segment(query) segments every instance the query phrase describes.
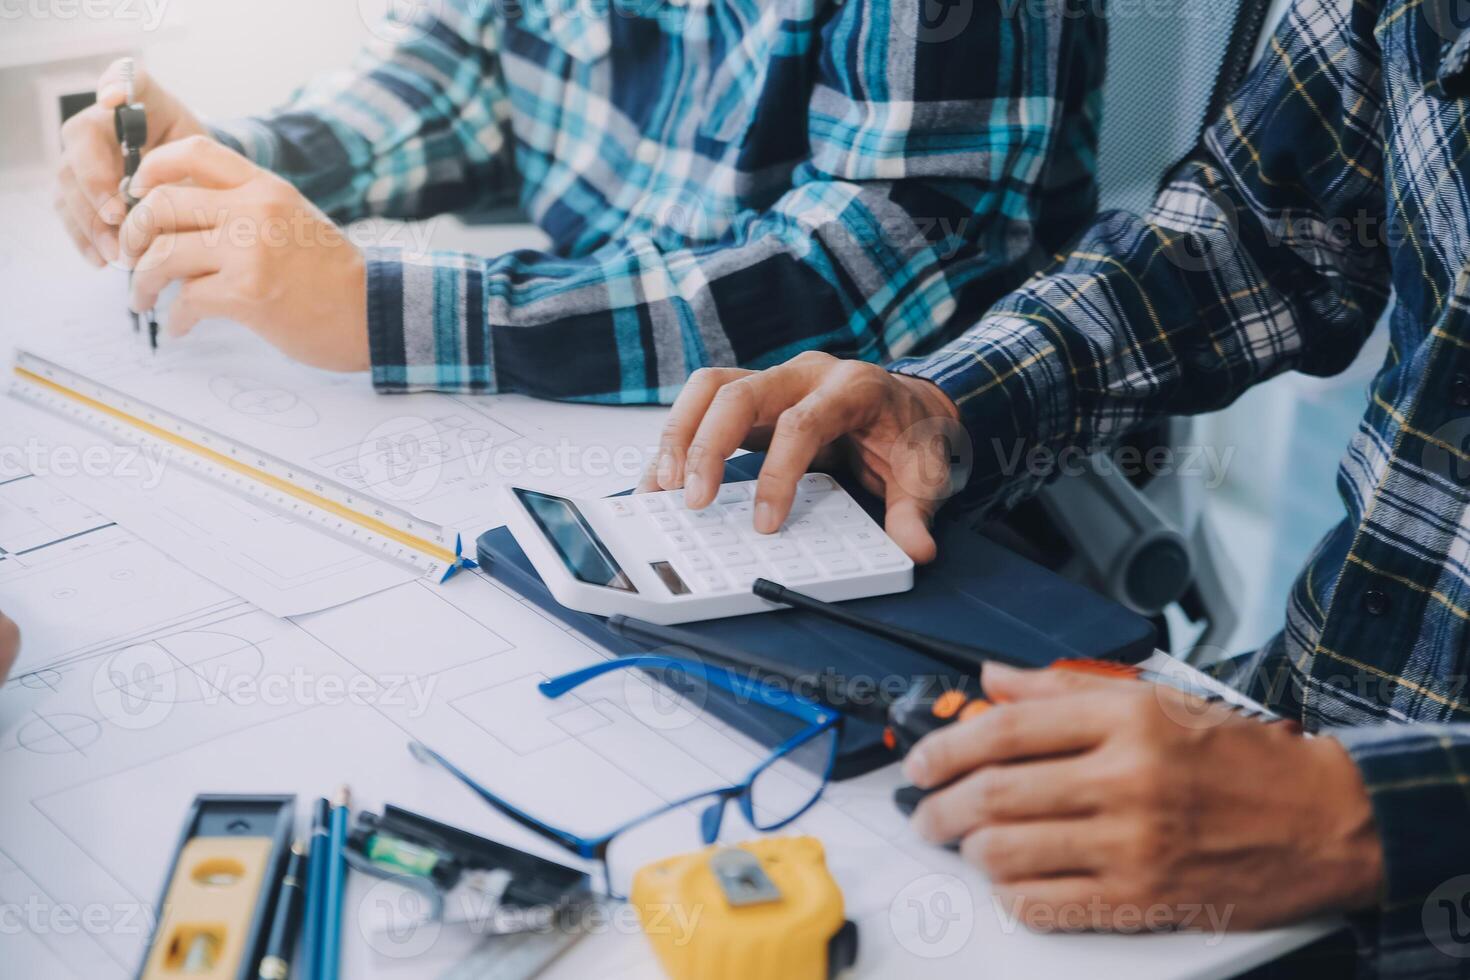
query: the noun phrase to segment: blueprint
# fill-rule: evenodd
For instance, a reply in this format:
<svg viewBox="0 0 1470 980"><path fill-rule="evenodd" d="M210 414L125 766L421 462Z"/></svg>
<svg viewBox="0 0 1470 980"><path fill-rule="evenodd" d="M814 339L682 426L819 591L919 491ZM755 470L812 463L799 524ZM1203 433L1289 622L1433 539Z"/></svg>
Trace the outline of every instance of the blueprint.
<svg viewBox="0 0 1470 980"><path fill-rule="evenodd" d="M569 493L609 493L635 484L655 444L662 411L631 409L614 420L595 407L539 403L514 396L374 395L366 377L325 372L294 364L245 331L226 324L152 353L125 330L87 326L78 319L33 347L34 352L91 379L248 446L262 448L305 472L321 475L373 499L458 531L471 551L477 534L500 523L495 491L508 481ZM411 580L416 572L167 459L144 452L140 459L94 471L44 472L45 479L228 590L279 616L325 609ZM11 399L9 424L0 429L0 449L22 458L30 440L98 455L123 451L99 432Z"/></svg>
<svg viewBox="0 0 1470 980"><path fill-rule="evenodd" d="M109 978L130 975L146 943L151 911L183 815L196 792L296 793L305 801L346 782L364 807L393 802L567 862L574 860L493 813L450 778L413 760L405 746L411 738L433 745L529 808L578 831L597 832L673 799L737 779L761 758L761 748L692 707L670 702L639 675L614 675L555 701L540 695L537 682L605 656L485 576L466 574L449 589L416 580L322 612L283 620L230 596L147 544L29 476L0 487L0 534L31 546L0 561L0 595L26 626L27 660L0 692L0 905L48 920L61 909L92 910L100 925L66 934L42 927L0 942L17 976ZM832 864L849 885L849 915L887 916L884 888L923 876L926 865L889 842L904 826L883 792L842 787L793 828L843 845ZM349 947L346 976L392 976L406 954L370 927L380 895L370 880L356 882L348 905L364 918ZM71 600L94 602L128 567L151 582L150 597L110 603L113 628L76 619ZM619 935L602 942L627 958L624 976L652 975L637 936ZM37 526L53 526L57 540L36 544ZM417 971L435 954L428 948L413 953ZM752 835L732 810L729 831ZM889 854L875 874L875 855Z"/></svg>

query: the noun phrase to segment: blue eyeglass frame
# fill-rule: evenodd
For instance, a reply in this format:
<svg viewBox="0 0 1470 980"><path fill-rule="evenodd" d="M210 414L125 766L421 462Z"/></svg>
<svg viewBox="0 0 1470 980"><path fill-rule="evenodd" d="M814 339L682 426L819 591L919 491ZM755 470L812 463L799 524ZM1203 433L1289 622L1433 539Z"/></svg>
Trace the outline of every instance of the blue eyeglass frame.
<svg viewBox="0 0 1470 980"><path fill-rule="evenodd" d="M585 837L560 829L530 814L483 786L440 754L418 741L409 742L410 752L420 761L435 764L449 772L490 806L525 827L582 858L601 862L607 893L616 899L626 897L613 894L607 856L609 845L620 834L640 824L703 799L714 798L700 817L701 834L707 846L717 841L727 802L737 800L749 825L763 832L776 831L796 820L818 801L830 779L840 739L842 715L806 698L720 667L663 655L641 654L618 658L541 682L537 687L546 698L555 699L600 676L622 669L678 670L736 696L807 722L807 726L781 743L739 783L692 794L626 822L600 837ZM796 812L769 826L760 826L755 817L750 788L763 771L802 745L833 729L837 729L816 794Z"/></svg>

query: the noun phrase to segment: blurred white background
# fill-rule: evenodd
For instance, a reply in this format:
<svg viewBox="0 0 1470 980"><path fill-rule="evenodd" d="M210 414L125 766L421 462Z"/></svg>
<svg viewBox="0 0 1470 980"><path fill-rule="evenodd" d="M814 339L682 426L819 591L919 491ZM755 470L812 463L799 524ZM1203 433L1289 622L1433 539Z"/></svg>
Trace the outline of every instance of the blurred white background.
<svg viewBox="0 0 1470 980"><path fill-rule="evenodd" d="M0 201L31 193L47 194L56 149L57 97L64 92L86 90L109 61L126 54L139 55L152 73L206 117L223 118L263 110L287 100L293 90L316 71L346 66L370 34L369 24L397 3L410 10L419 0L0 0ZM1280 626L1287 584L1320 534L1342 515L1334 490L1335 464L1365 403L1367 379L1381 359L1382 343L1371 346L1347 376L1325 382L1289 376L1254 391L1230 410L1204 420L1198 428L1199 439L1233 456L1226 483L1210 492L1209 504L1239 576L1237 591L1244 616L1230 647L1237 650L1259 643ZM433 222L430 245L489 253L539 242L538 234L525 228L467 228L454 221Z"/></svg>

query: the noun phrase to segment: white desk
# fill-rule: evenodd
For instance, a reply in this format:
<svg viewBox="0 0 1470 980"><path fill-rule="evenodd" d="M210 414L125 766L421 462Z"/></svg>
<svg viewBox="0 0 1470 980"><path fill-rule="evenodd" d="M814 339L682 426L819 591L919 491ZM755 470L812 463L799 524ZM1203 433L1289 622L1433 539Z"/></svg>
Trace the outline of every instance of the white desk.
<svg viewBox="0 0 1470 980"><path fill-rule="evenodd" d="M881 803L900 782L896 766L832 788L830 826L851 828L852 834L836 833L825 840L850 897L866 879L884 881L886 902L868 903L860 914L861 950L859 977L925 976L931 978L1090 976L1128 978L1225 977L1263 963L1331 931L1330 923L1255 934L1185 934L1138 937L1094 935L1040 936L1015 926L1007 910L992 901L984 880L952 854L925 846ZM49 208L49 188L37 184L0 189L0 297L0 347L6 348L54 323L54 310L66 297L101 287L101 281L74 256ZM0 900L14 901L27 886L82 902L88 896L66 893L69 874L68 844L58 839L48 859L4 861L8 819L37 820L47 806L2 805L30 799L29 772L17 757L0 752ZM552 976L652 977L659 975L640 935L614 932L583 941L553 967ZM411 786L365 786L367 799L414 806L427 794L454 794L455 789L427 774ZM19 938L33 952L76 962L67 950L90 939L51 933ZM366 976L426 975L423 962L407 960L396 963L353 961ZM129 805L147 797L149 785L130 786L110 820L127 823ZM116 953L96 956L97 976L123 972ZM66 772L51 768L46 778L56 784L52 799L71 790ZM66 629L66 623L28 624L31 633ZM172 840L182 807L166 826L161 833ZM895 880L884 872L900 865L905 869ZM453 811L475 820L473 808ZM869 843L859 852L859 831ZM463 678L462 671L445 673L446 678ZM126 856L111 867L127 867ZM119 308L118 330L126 328Z"/></svg>

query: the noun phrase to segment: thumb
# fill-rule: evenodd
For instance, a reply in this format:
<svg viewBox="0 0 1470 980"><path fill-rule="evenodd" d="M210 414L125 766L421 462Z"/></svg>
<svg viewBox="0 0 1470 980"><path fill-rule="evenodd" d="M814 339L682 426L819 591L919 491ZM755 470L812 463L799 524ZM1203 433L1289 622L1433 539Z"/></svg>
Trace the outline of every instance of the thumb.
<svg viewBox="0 0 1470 980"><path fill-rule="evenodd" d="M1105 689L1109 685L1117 683L1116 679L1059 669L1020 669L989 660L983 667L981 677L982 686L988 699L998 702L1005 702L1050 699Z"/></svg>
<svg viewBox="0 0 1470 980"><path fill-rule="evenodd" d="M128 59L117 59L109 65L100 78L97 87L97 103L105 108L116 108L127 100L127 88L124 64ZM134 96L137 101L146 101L149 87L149 78L146 72L134 58L134 73L133 82Z"/></svg>
<svg viewBox="0 0 1470 980"><path fill-rule="evenodd" d="M938 505L911 496L891 483L886 492L885 532L916 564L925 564L934 560L937 555L937 546L929 529Z"/></svg>

